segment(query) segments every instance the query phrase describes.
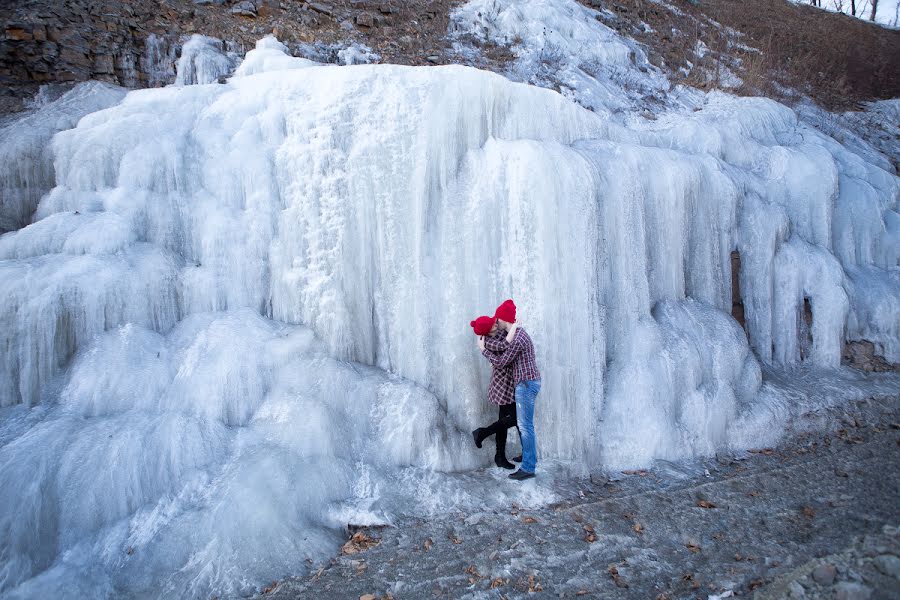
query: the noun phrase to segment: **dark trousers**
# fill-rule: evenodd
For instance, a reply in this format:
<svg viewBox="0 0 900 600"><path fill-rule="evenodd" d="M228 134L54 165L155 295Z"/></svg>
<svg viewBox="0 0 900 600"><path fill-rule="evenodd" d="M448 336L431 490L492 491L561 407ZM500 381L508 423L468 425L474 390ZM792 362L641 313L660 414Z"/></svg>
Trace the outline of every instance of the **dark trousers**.
<svg viewBox="0 0 900 600"><path fill-rule="evenodd" d="M505 458L505 452L507 437L507 430L511 427L517 427L517 421L516 406L514 403L499 406L499 413L498 420L485 428L485 437L495 435L496 451L496 455Z"/></svg>

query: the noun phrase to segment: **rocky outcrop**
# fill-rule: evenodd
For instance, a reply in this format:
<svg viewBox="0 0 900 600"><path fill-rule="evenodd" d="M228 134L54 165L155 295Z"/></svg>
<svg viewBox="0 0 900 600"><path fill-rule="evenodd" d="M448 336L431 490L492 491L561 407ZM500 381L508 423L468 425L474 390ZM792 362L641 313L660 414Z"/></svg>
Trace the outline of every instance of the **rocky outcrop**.
<svg viewBox="0 0 900 600"><path fill-rule="evenodd" d="M272 32L297 53L318 60L338 60L336 52L354 43L365 44L386 62L402 64L430 64L445 61L447 21L450 9L457 0L347 0L310 2L290 0L73 0L63 3L50 0L27 0L0 7L0 113L20 110L42 83L100 80L132 88L158 86L173 82L182 43L192 34L198 33L221 39L239 54L253 48L255 41Z"/></svg>
<svg viewBox="0 0 900 600"><path fill-rule="evenodd" d="M842 355L842 364L867 372L900 372L900 364L888 362L884 357L876 354L875 346L872 342L865 340L859 341L851 341L846 343Z"/></svg>

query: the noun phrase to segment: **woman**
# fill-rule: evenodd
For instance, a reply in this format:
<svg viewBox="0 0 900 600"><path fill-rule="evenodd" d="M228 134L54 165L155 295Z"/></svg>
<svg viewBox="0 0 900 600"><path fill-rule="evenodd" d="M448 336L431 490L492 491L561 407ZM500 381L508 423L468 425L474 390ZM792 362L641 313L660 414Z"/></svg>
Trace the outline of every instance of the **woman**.
<svg viewBox="0 0 900 600"><path fill-rule="evenodd" d="M479 449L487 437L494 435L496 444L495 463L499 467L512 470L516 467L506 459L506 449L507 429L517 425L517 420L512 365L502 368L493 367L488 390L488 400L499 407L499 419L487 427L475 429L472 433L476 445ZM500 354L506 351L509 345L502 330L498 327L496 318L483 316L470 323L478 339L478 345L480 349Z"/></svg>

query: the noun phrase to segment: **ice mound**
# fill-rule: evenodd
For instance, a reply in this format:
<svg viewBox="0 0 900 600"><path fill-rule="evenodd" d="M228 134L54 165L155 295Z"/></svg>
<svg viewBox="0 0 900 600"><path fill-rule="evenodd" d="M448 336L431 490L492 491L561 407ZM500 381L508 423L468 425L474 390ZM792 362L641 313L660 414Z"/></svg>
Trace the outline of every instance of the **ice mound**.
<svg viewBox="0 0 900 600"><path fill-rule="evenodd" d="M198 596L212 589L228 595L253 592L246 575L270 580L287 574L307 557L318 557L338 540L340 528L360 512L346 503L366 481L379 482L406 466L445 470L458 466L472 467L459 446L460 435L443 418L438 400L424 389L369 367L341 362L327 356L308 328L274 323L245 308L234 312L193 314L164 335L131 323L97 336L75 360L58 400L38 425L0 447L0 495L7 509L0 516L0 531L5 541L0 560L0 586L5 589L30 579L12 595L44 594L59 579L81 581L85 572L98 575L88 596L102 595L101 589L128 589L131 594ZM383 505L367 508L384 517L391 514ZM71 588L59 593L73 598Z"/></svg>
<svg viewBox="0 0 900 600"><path fill-rule="evenodd" d="M651 98L660 103L670 86L665 77L649 63L641 47L632 40L623 37L599 21L595 11L573 0L471 0L454 9L451 15L450 32L464 43L465 36L510 47L517 58L508 72L513 79L553 88L572 97L584 106L599 111L618 111Z"/></svg>
<svg viewBox="0 0 900 600"><path fill-rule="evenodd" d="M126 90L109 84L98 82L87 82L79 84L56 100L43 105L23 118L13 121L0 129L0 233L17 229L29 223L31 216L41 197L54 186L54 174L52 157L48 151L50 139L57 132L74 127L82 116L116 104L124 97Z"/></svg>
<svg viewBox="0 0 900 600"><path fill-rule="evenodd" d="M225 50L222 40L198 34L194 34L183 44L181 54L176 64L176 74L175 85L209 84L218 82L220 78L231 74L235 67L236 57L229 55Z"/></svg>

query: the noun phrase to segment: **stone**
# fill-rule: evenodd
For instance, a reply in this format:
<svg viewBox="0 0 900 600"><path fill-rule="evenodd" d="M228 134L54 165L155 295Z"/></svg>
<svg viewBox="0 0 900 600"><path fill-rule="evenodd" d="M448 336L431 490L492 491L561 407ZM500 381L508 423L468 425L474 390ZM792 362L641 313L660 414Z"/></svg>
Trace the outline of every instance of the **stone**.
<svg viewBox="0 0 900 600"><path fill-rule="evenodd" d="M373 27L375 23L374 18L370 13L365 12L356 16L355 20L357 25L364 27Z"/></svg>
<svg viewBox="0 0 900 600"><path fill-rule="evenodd" d="M244 0L234 5L231 10L232 14L242 16L254 18L257 16L256 5L248 0Z"/></svg>
<svg viewBox="0 0 900 600"><path fill-rule="evenodd" d="M333 16L333 10L331 6L326 4L313 2L308 4L309 8L314 11L329 16Z"/></svg>
<svg viewBox="0 0 900 600"><path fill-rule="evenodd" d="M112 74L115 72L114 67L114 61L112 56L107 54L102 55L97 55L94 60L93 71L96 74Z"/></svg>
<svg viewBox="0 0 900 600"><path fill-rule="evenodd" d="M6 39L16 41L29 41L33 39L32 33L23 28L15 27L8 27L5 31Z"/></svg>
<svg viewBox="0 0 900 600"><path fill-rule="evenodd" d="M896 579L900 579L900 560L897 556L885 554L875 558L874 563L877 569L884 574L895 578Z"/></svg>
<svg viewBox="0 0 900 600"><path fill-rule="evenodd" d="M348 31L352 31L354 28L353 23L349 20L345 20L340 23L340 28L343 30Z"/></svg>
<svg viewBox="0 0 900 600"><path fill-rule="evenodd" d="M858 583L844 582L840 582L835 587L835 600L868 600L872 594L872 590L866 586Z"/></svg>
<svg viewBox="0 0 900 600"><path fill-rule="evenodd" d="M830 564L822 564L813 569L812 576L813 580L818 584L824 586L829 586L833 584L836 576L836 568Z"/></svg>
<svg viewBox="0 0 900 600"><path fill-rule="evenodd" d="M47 40L47 31L45 27L41 26L36 26L32 32L33 39L36 41L43 42Z"/></svg>
<svg viewBox="0 0 900 600"><path fill-rule="evenodd" d="M219 6L224 4L225 0L193 0L194 5L215 5Z"/></svg>
<svg viewBox="0 0 900 600"><path fill-rule="evenodd" d="M802 585L796 581L792 581L788 586L788 591L789 597L793 600L802 600L806 598L806 592Z"/></svg>

